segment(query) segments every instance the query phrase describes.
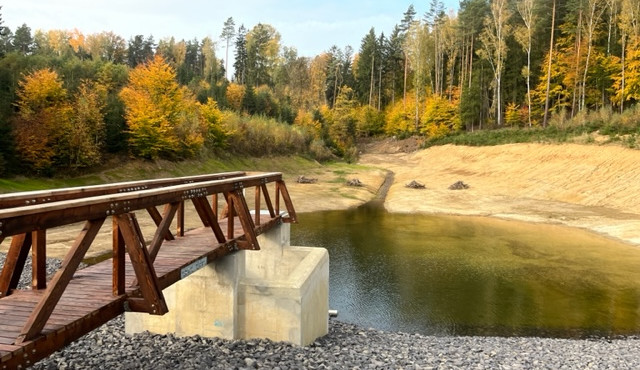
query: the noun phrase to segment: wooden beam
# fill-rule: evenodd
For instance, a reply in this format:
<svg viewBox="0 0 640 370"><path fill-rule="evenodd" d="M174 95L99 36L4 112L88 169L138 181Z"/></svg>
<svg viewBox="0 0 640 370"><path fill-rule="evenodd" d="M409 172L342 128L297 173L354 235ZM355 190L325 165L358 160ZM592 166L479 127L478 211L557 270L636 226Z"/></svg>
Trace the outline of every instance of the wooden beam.
<svg viewBox="0 0 640 370"><path fill-rule="evenodd" d="M153 239L149 247L149 256L153 264L157 255L164 240L163 235L166 236L170 226L177 211L181 203L182 202L175 202L166 205L163 213L162 220L159 224Z"/></svg>
<svg viewBox="0 0 640 370"><path fill-rule="evenodd" d="M260 186L264 195L265 203L266 204L270 214L271 218L277 217L276 216L276 214L274 210L270 196L266 184L261 184Z"/></svg>
<svg viewBox="0 0 640 370"><path fill-rule="evenodd" d="M115 216L120 230L123 236L140 289L147 304L148 313L158 315L162 315L169 312L161 290L154 267L149 254L145 246L143 237L138 223L134 213L127 213Z"/></svg>
<svg viewBox="0 0 640 370"><path fill-rule="evenodd" d="M284 181L280 180L281 181L276 181L276 187L278 188L279 192L282 196L286 208L289 215L287 218L283 218L284 222L297 223L297 216L290 196Z"/></svg>
<svg viewBox="0 0 640 370"><path fill-rule="evenodd" d="M218 197L218 193L216 193L212 195L212 210L217 219L218 216L218 208L219 204ZM1 242L1 238L0 240Z"/></svg>
<svg viewBox="0 0 640 370"><path fill-rule="evenodd" d="M125 244L124 239L120 231L117 220L114 216L112 219L112 246L113 250L112 265L112 292L115 297L125 293Z"/></svg>
<svg viewBox="0 0 640 370"><path fill-rule="evenodd" d="M5 261L0 278L0 298L11 294L12 290L16 289L28 255L32 240L32 233L26 233L13 236L9 250L6 256Z"/></svg>
<svg viewBox="0 0 640 370"><path fill-rule="evenodd" d="M47 229L76 222L100 218L106 216L134 211L152 206L218 193L233 191L239 185L246 188L259 185L266 182L273 182L282 179L282 173L269 173L258 175L246 176L237 178L179 185L161 188L136 191L134 192L77 199L5 209L0 209L0 231L4 237L32 231L35 225L42 229Z"/></svg>
<svg viewBox="0 0 640 370"><path fill-rule="evenodd" d="M260 249L255 231L255 226L245 199L241 190L239 189L229 193L229 196L232 200L233 205L243 228L245 238L248 243L247 249L258 250Z"/></svg>
<svg viewBox="0 0 640 370"><path fill-rule="evenodd" d="M234 222L235 214L234 210L233 199L230 195L230 193L225 193L225 196L227 204L226 211L227 209L227 239L234 239Z"/></svg>
<svg viewBox="0 0 640 370"><path fill-rule="evenodd" d="M255 225L260 225L261 202L261 188L258 186L255 187L254 206L254 221Z"/></svg>
<svg viewBox="0 0 640 370"><path fill-rule="evenodd" d="M184 236L185 229L184 228L184 213L185 215L184 203L185 202L181 201L178 208L177 213L177 235L181 237Z"/></svg>
<svg viewBox="0 0 640 370"><path fill-rule="evenodd" d="M37 290L46 289L46 230L37 230L32 232L32 289Z"/></svg>
<svg viewBox="0 0 640 370"><path fill-rule="evenodd" d="M225 243L226 241L224 234L217 220L216 216L211 209L208 204L206 198L202 197L203 198L193 198L192 201L205 227L210 227L214 234L218 243Z"/></svg>
<svg viewBox="0 0 640 370"><path fill-rule="evenodd" d="M230 172L171 178L144 180L87 186L35 191L1 194L0 197L0 209L10 208L69 200L83 198L137 191L142 190L186 184L226 179L243 176L247 173L239 171Z"/></svg>
<svg viewBox="0 0 640 370"><path fill-rule="evenodd" d="M155 205L150 207L146 207L149 214L152 218L156 226L160 226L161 221L162 222L163 218L162 216L157 209ZM174 240L175 238L169 229L167 229L165 236L164 234L164 239L167 240Z"/></svg>
<svg viewBox="0 0 640 370"><path fill-rule="evenodd" d="M14 344L20 344L36 337L41 332L72 277L102 225L105 218L87 221L65 258L60 269L56 273L52 279L44 295L40 300L27 320L20 334Z"/></svg>

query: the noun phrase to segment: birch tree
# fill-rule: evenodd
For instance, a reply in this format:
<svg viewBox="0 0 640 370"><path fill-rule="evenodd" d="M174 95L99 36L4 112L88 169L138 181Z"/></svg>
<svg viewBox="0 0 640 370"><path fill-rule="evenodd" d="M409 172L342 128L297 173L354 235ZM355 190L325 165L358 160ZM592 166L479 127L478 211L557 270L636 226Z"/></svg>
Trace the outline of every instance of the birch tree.
<svg viewBox="0 0 640 370"><path fill-rule="evenodd" d="M527 64L523 70L523 74L526 79L527 91L528 123L530 128L532 126L531 113L531 65L532 40L537 18L534 12L535 0L518 0L516 7L524 23L524 27L517 30L516 35L516 40L520 43L527 54Z"/></svg>
<svg viewBox="0 0 640 370"><path fill-rule="evenodd" d="M507 46L505 40L512 27L508 23L511 13L507 5L507 0L492 0L491 5L491 14L485 18L485 28L480 37L480 41L483 47L477 51L480 57L485 59L490 63L494 76L494 91L496 115L497 125L502 125L502 107L501 84L502 74L507 53Z"/></svg>
<svg viewBox="0 0 640 370"><path fill-rule="evenodd" d="M583 74L580 93L580 110L585 109L586 93L586 88L589 65L593 47L594 32L599 24L598 23L605 9L605 0L587 0L587 7L583 13L585 18L584 25L584 31L586 32L587 40L587 52Z"/></svg>

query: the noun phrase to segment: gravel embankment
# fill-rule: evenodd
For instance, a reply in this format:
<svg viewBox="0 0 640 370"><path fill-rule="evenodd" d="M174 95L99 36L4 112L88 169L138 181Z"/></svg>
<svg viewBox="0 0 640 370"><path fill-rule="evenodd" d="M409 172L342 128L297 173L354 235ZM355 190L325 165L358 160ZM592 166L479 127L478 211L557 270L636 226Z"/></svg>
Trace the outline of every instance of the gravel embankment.
<svg viewBox="0 0 640 370"><path fill-rule="evenodd" d="M330 320L330 333L305 347L267 340L226 340L213 338L191 337L179 338L172 335L156 335L145 333L132 336L125 335L123 317L119 317L97 329L60 351L36 364L35 369L248 369L256 368L283 369L481 369L640 369L640 356L637 352L640 342L639 338L574 340L541 338L455 337L439 337L365 329L351 324ZM0 252L0 267L4 262L4 255Z"/></svg>

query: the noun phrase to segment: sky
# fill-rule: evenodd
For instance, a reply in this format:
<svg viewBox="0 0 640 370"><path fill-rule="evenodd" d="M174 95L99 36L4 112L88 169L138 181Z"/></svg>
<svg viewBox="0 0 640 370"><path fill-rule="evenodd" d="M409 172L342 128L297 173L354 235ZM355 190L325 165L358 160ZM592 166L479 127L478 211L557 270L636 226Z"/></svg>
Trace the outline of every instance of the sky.
<svg viewBox="0 0 640 370"><path fill-rule="evenodd" d="M32 34L37 30L72 30L76 28L85 35L109 30L127 40L136 35L152 36L156 42L172 36L179 40L201 40L207 36L218 42L225 20L232 16L237 28L242 24L249 30L258 23L271 24L281 35L281 46L296 47L300 56L312 57L326 51L334 44L341 49L350 44L357 53L363 38L373 26L377 35L383 32L388 36L396 24L400 23L407 8L413 3L419 19L427 11L430 0L417 2L402 0L331 0L327 1L309 0L287 1L263 0L229 0L225 1L199 0L24 0L5 0L0 2L3 25L14 31L24 23L31 28ZM443 0L446 11L457 11L459 0ZM224 58L224 45L219 41L217 57Z"/></svg>

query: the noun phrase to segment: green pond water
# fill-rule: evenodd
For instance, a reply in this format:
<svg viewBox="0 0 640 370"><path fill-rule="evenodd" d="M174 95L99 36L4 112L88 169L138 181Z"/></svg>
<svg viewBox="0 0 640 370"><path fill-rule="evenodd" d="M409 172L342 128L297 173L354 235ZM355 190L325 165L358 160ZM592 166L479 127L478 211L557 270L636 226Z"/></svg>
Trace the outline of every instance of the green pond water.
<svg viewBox="0 0 640 370"><path fill-rule="evenodd" d="M553 225L535 224L480 217L414 215L388 213L374 204L350 210L299 214L299 224L292 225L292 244L325 247L330 252L330 308L339 310L339 320L374 328L440 335L473 335L578 337L640 334L640 247L625 244L582 230Z"/></svg>

